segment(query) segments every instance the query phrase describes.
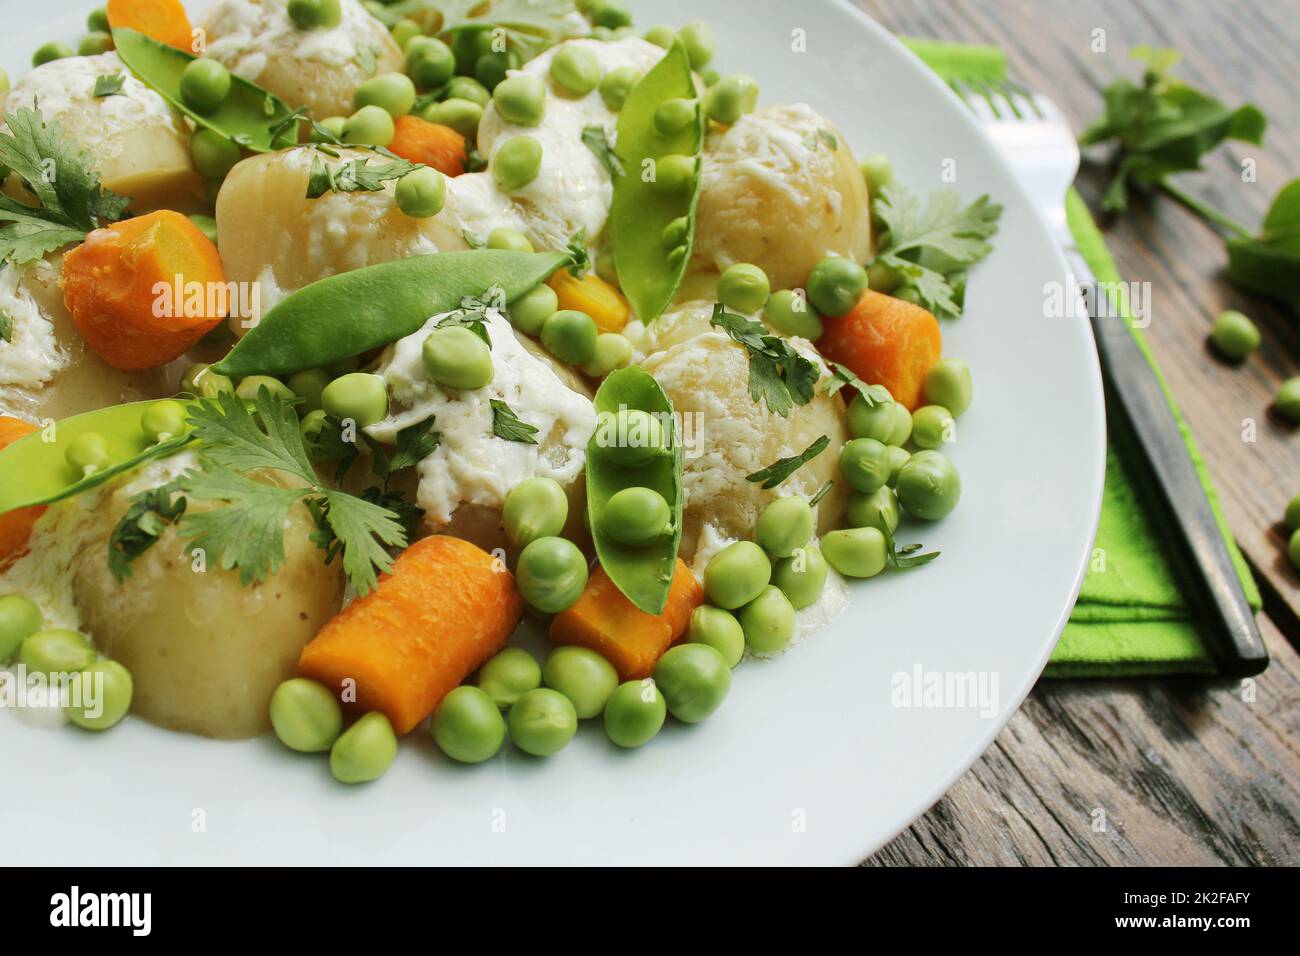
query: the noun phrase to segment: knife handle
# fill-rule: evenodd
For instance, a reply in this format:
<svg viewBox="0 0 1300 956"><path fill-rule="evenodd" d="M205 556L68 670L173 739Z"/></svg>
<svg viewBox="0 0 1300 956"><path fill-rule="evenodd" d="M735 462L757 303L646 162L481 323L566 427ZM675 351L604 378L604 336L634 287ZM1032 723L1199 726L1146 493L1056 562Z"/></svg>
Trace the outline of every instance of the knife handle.
<svg viewBox="0 0 1300 956"><path fill-rule="evenodd" d="M1193 617L1209 644L1221 676L1242 677L1261 673L1270 660L1222 533L1160 381L1122 318L1101 316L1095 304L1101 299L1095 277L1077 253L1071 256L1076 278L1082 283L1091 283L1088 312L1099 353L1109 410L1120 413L1141 456L1145 482L1163 512L1164 523L1178 550L1179 564Z"/></svg>

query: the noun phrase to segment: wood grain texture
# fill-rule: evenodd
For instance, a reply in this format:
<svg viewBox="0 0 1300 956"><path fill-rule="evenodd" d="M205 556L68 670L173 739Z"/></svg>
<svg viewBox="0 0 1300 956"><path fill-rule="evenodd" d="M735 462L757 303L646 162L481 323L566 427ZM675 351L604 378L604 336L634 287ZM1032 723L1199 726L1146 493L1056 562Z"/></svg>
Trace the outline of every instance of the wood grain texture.
<svg viewBox="0 0 1300 956"><path fill-rule="evenodd" d="M1150 283L1152 347L1206 457L1235 534L1260 581L1267 606L1260 625L1275 661L1256 682L1254 702L1245 702L1240 687L1194 680L1042 681L986 755L925 817L867 862L872 865L1060 864L1297 864L1300 860L1300 664L1292 644L1300 643L1300 577L1286 558L1281 516L1287 501L1300 491L1300 433L1268 410L1280 382L1300 373L1300 329L1295 316L1237 292L1222 279L1226 256L1220 235L1166 196L1139 199L1123 219L1102 225L1125 278ZM1230 104L1254 101L1271 119L1264 149L1233 143L1208 156L1204 172L1180 177L1179 184L1242 223L1257 224L1277 190L1300 172L1300 105L1294 97L1294 78L1300 70L1300 2L1285 0L1089 0L857 0L867 12L898 34L999 45L1007 52L1011 77L1054 99L1078 131L1102 112L1101 88L1120 76L1137 77L1140 69L1126 51L1139 44L1174 47L1184 53L1178 74ZM1212 318L1227 307L1255 317L1265 337L1261 349L1241 367L1226 366L1205 347ZM1091 151L1078 186L1094 211L1107 179L1106 150ZM1257 182L1242 181L1242 160L1254 160ZM1096 30L1105 31L1106 51L1093 52ZM1097 810L1105 814L1105 829L1094 829Z"/></svg>

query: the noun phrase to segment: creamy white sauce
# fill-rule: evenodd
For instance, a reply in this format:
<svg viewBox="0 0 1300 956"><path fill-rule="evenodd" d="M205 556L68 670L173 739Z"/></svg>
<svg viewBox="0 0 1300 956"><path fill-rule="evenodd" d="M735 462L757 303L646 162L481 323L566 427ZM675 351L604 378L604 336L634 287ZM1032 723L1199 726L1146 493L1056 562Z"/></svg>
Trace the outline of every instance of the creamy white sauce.
<svg viewBox="0 0 1300 956"><path fill-rule="evenodd" d="M746 115L724 132L714 132L707 141L702 170L702 189L713 188L715 177L739 175L756 179L785 194L794 202L804 201L806 194L796 187L795 181L806 173L821 151L829 154L829 146L818 138L825 126L823 117L806 104L798 103L785 106L776 106Z"/></svg>
<svg viewBox="0 0 1300 956"><path fill-rule="evenodd" d="M133 125L171 124L177 121L176 114L164 99L130 73L114 51L97 55L62 58L32 69L21 78L4 98L4 110L10 112L23 108L38 109L47 121L57 120L68 110L93 107L104 124L112 128L126 128ZM120 93L109 96L94 97L94 88L99 77L119 75L126 77Z"/></svg>
<svg viewBox="0 0 1300 956"><path fill-rule="evenodd" d="M446 390L435 385L425 373L422 358L423 341L446 315L433 316L420 330L388 347L376 372L385 379L390 393L392 414L366 431L374 438L392 444L400 430L434 417L434 429L442 436L438 448L418 465L417 502L434 522L445 523L462 503L500 508L510 490L530 476L546 476L566 485L582 474L587 444L595 429L596 415L591 401L566 386L552 369L522 346L509 322L495 310L489 310L486 326L490 340L495 379L486 388L468 391ZM504 400L520 419L538 429L536 445L502 439L493 434L492 399Z"/></svg>
<svg viewBox="0 0 1300 956"><path fill-rule="evenodd" d="M52 321L42 310L27 286L29 270L52 267L43 261L22 266L6 264L0 268L0 310L12 323L11 342L0 338L0 389L6 386L36 389L46 384L67 364L69 357L59 344Z"/></svg>
<svg viewBox="0 0 1300 956"><path fill-rule="evenodd" d="M289 18L286 3L251 0L219 0L209 10L204 24L209 37L206 55L221 62L242 78L255 82L273 59L287 58L311 61L333 67L360 61L360 51L366 47L380 48L386 29L355 0L341 0L342 18L337 26L326 29L299 30Z"/></svg>

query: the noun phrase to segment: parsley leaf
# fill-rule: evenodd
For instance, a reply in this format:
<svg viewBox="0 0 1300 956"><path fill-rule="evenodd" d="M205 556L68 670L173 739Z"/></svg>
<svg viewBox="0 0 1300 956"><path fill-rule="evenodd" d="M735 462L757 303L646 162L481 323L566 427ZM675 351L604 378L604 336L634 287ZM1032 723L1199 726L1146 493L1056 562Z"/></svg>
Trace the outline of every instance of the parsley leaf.
<svg viewBox="0 0 1300 956"><path fill-rule="evenodd" d="M321 160L319 156L314 156L309 171L306 198L315 199L331 191L342 193L364 191L382 191L385 182L398 179L421 166L399 158L392 159L384 163L372 163L367 159L353 159L337 167L332 167Z"/></svg>
<svg viewBox="0 0 1300 956"><path fill-rule="evenodd" d="M174 481L155 488L148 489L134 496L126 512L111 532L108 544L108 566L115 579L120 582L132 574L130 563L151 548L169 525L175 523L186 511L187 499L180 494L180 481Z"/></svg>
<svg viewBox="0 0 1300 956"><path fill-rule="evenodd" d="M791 346L784 338L770 333L762 323L726 311L722 303L715 303L710 324L719 328L749 352L749 368L748 391L754 402L766 402L769 411L787 417L793 407L807 404L814 396L816 383L820 377L820 369Z"/></svg>
<svg viewBox="0 0 1300 956"><path fill-rule="evenodd" d="M12 344L14 324L11 316L6 312L0 310L0 340L8 344Z"/></svg>
<svg viewBox="0 0 1300 956"><path fill-rule="evenodd" d="M423 23L430 11L437 11L441 16L440 36L457 33L463 30L484 30L500 28L509 47L518 51L523 59L527 60L570 35L572 28L571 16L576 8L571 0L497 0L486 6L479 0L396 0L396 2L374 8L373 14L390 28L403 18L411 18Z"/></svg>
<svg viewBox="0 0 1300 956"><path fill-rule="evenodd" d="M538 444L535 435L539 432L538 428L521 420L505 401L491 398L490 403L493 414L493 431L494 435L506 440L530 444Z"/></svg>
<svg viewBox="0 0 1300 956"><path fill-rule="evenodd" d="M98 98L114 95L121 95L126 78L124 73L97 76L93 91L93 96Z"/></svg>
<svg viewBox="0 0 1300 956"><path fill-rule="evenodd" d="M396 449L393 457L388 464L389 474L417 465L431 454L439 446L441 437L439 432L433 431L434 420L432 417L422 422L398 431Z"/></svg>
<svg viewBox="0 0 1300 956"><path fill-rule="evenodd" d="M912 553L922 548L920 544L907 545L901 548L896 548L894 537L882 512L880 522L878 526L885 538L887 553L887 561L888 565L899 570L906 570L924 565L940 556L941 552L936 551L917 555Z"/></svg>
<svg viewBox="0 0 1300 956"><path fill-rule="evenodd" d="M830 440L827 435L821 435L800 454L793 456L780 458L772 464L745 477L748 482L761 483L761 489L769 490L779 485L804 465L818 456L828 447Z"/></svg>
<svg viewBox="0 0 1300 956"><path fill-rule="evenodd" d="M486 247L486 242L481 236L466 228L461 229L461 235L467 245L472 249L480 249Z"/></svg>
<svg viewBox="0 0 1300 956"><path fill-rule="evenodd" d="M500 311L506 307L506 297L504 289L498 285L493 285L479 296L466 296L462 298L460 309L449 314L438 322L437 328L448 326L461 326L469 329L491 348L491 341L486 328L487 311L492 310Z"/></svg>
<svg viewBox="0 0 1300 956"><path fill-rule="evenodd" d="M587 245L585 228L579 230L569 241L567 246L568 258L566 268L573 277L581 279L591 270L591 261Z"/></svg>
<svg viewBox="0 0 1300 956"><path fill-rule="evenodd" d="M1227 277L1239 287L1286 304L1295 312L1300 312L1300 178L1283 187L1273 201L1257 236L1238 235L1227 240L1228 262Z"/></svg>
<svg viewBox="0 0 1300 956"><path fill-rule="evenodd" d="M609 141L608 131L602 125L593 124L584 127L581 136L581 140L593 153L612 179L623 176L625 171L621 161Z"/></svg>
<svg viewBox="0 0 1300 956"><path fill-rule="evenodd" d="M892 401L892 397L883 385L867 385L848 367L832 361L828 363L833 374L824 389L824 395L835 395L846 385L852 386L862 397L867 408Z"/></svg>
<svg viewBox="0 0 1300 956"><path fill-rule="evenodd" d="M284 560L284 529L292 506L308 494L311 488L284 488L258 481L205 459L201 470L182 479L182 489L192 499L225 502L225 506L187 515L181 532L192 541L192 545L213 556L223 570L238 569L243 586L264 581L278 571Z"/></svg>
<svg viewBox="0 0 1300 956"><path fill-rule="evenodd" d="M5 114L6 130L0 130L0 165L19 175L38 203L31 206L0 193L0 258L0 262L11 260L18 264L30 262L71 243L78 242L102 223L122 218L131 200L102 188L90 156L68 137L57 123L45 123L40 113L29 108Z"/></svg>

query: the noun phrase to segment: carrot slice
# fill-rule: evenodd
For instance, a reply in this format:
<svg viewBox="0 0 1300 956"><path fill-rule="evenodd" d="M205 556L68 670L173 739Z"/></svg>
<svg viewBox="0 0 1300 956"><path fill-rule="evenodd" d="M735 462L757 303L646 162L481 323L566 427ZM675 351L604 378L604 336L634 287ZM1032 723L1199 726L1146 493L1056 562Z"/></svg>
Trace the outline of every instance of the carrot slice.
<svg viewBox="0 0 1300 956"><path fill-rule="evenodd" d="M194 37L192 25L180 0L108 0L107 5L108 20L111 28L123 27L135 30L158 41L188 52L193 52Z"/></svg>
<svg viewBox="0 0 1300 956"><path fill-rule="evenodd" d="M549 632L552 644L585 646L608 659L623 681L648 677L660 656L685 635L693 611L703 600L702 588L686 565L678 558L666 606L660 615L651 615L639 609L624 596L600 567L596 570L578 601L553 619Z"/></svg>
<svg viewBox="0 0 1300 956"><path fill-rule="evenodd" d="M912 410L923 403L922 392L925 375L941 356L941 333L936 318L921 306L868 289L849 313L841 317L824 319L824 334L816 345L824 356L847 367L868 384L878 384L886 386L895 400Z"/></svg>
<svg viewBox="0 0 1300 956"><path fill-rule="evenodd" d="M398 117L394 122L394 137L387 147L391 152L413 163L419 163L432 167L447 176L454 177L462 174L467 157L466 141L462 134L449 127L429 122L419 117L409 114Z"/></svg>
<svg viewBox="0 0 1300 956"><path fill-rule="evenodd" d="M119 370L140 370L163 365L179 357L225 317L228 294L220 257L215 245L185 216L170 210L161 210L95 230L64 258L62 282L65 302L85 340L108 364Z"/></svg>
<svg viewBox="0 0 1300 956"><path fill-rule="evenodd" d="M600 332L622 332L630 317L630 308L626 299L617 288L590 271L580 280L564 270L558 270L547 282L556 293L559 309L584 312L592 318Z"/></svg>
<svg viewBox="0 0 1300 956"><path fill-rule="evenodd" d="M0 514L0 571L4 570L27 551L27 546L34 524L46 510L46 506L32 506ZM37 426L14 417L0 416L0 450L36 430Z"/></svg>
<svg viewBox="0 0 1300 956"><path fill-rule="evenodd" d="M505 645L521 616L523 604L511 574L496 558L463 539L437 535L416 542L396 559L391 575L384 576L375 590L347 606L304 648L299 661L300 672L344 693L354 686L358 709L384 711L398 733L407 733L434 710L443 697Z"/></svg>

